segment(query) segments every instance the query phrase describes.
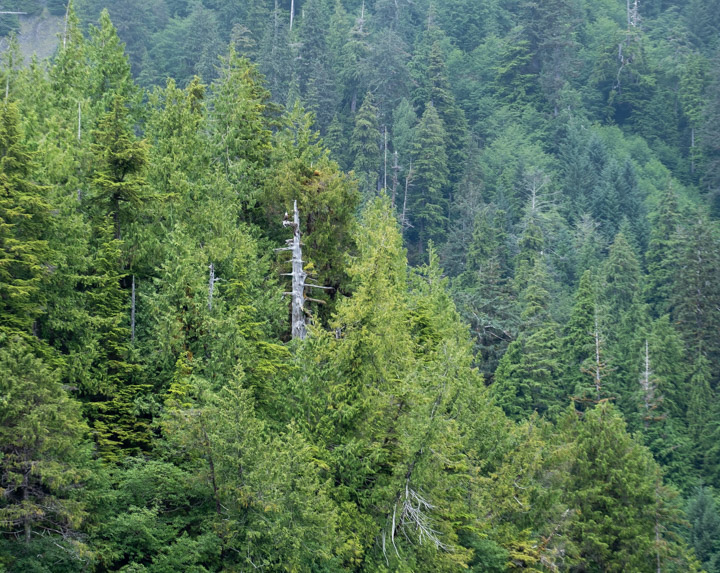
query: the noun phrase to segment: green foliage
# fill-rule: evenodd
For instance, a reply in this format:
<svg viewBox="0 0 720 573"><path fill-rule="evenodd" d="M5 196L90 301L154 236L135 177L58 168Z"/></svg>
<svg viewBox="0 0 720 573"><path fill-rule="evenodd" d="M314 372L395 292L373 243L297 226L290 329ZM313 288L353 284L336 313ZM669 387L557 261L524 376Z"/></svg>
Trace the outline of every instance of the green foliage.
<svg viewBox="0 0 720 573"><path fill-rule="evenodd" d="M48 254L44 231L49 215L50 207L44 196L43 189L32 180L32 155L22 139L18 106L14 103L5 102L0 109L0 305L0 330L12 336L19 334L29 335L33 320L40 312L40 285L47 271L45 265Z"/></svg>
<svg viewBox="0 0 720 573"><path fill-rule="evenodd" d="M99 207L101 216L111 216L115 224L115 237L120 240L124 222L132 219L134 213L142 204L145 199L145 183L144 172L147 161L147 144L143 141L138 141L132 132L125 102L119 94L113 99L110 111L102 115L93 136L94 173L92 179L95 191L91 199Z"/></svg>
<svg viewBox="0 0 720 573"><path fill-rule="evenodd" d="M368 198L373 196L377 188L381 158L379 145L380 139L380 134L377 123L377 109L374 104L372 93L368 91L355 118L355 122L350 144L350 152L354 158L353 167L359 181L359 186L364 197Z"/></svg>
<svg viewBox="0 0 720 573"><path fill-rule="evenodd" d="M22 59L29 39L8 40L0 74L7 91L0 113L0 570L5 571L442 571L709 571L717 570L716 513L709 487L720 486L718 369L717 81L712 57L720 12L714 2L516 1L303 0L299 1L76 0L75 6L27 0L2 7L30 12L33 19L3 15L4 26L30 25L46 6L61 31L53 60ZM308 339L287 343L286 257L275 253L290 236L281 219L298 201L304 265L320 293L307 291ZM682 501L661 474L691 499Z"/></svg>
<svg viewBox="0 0 720 573"><path fill-rule="evenodd" d="M445 149L445 140L447 133L441 120L433 104L429 102L416 129L413 153L412 173L410 174L413 190L409 203L409 212L413 227L410 239L419 255L422 254L429 240L438 241L443 239L447 216L448 203L447 198L450 172L448 166L448 158Z"/></svg>
<svg viewBox="0 0 720 573"><path fill-rule="evenodd" d="M27 554L39 551L44 544L34 541L48 535L68 553L60 559L64 566L73 561L77 567L87 559L87 549L79 532L82 521L86 517L85 504L73 493L87 477L88 450L85 442L87 427L83 421L77 404L59 384L57 374L32 353L31 348L18 337L11 338L3 334L0 340L0 368L2 372L0 410L0 487L2 494L0 504L0 521L3 525L2 544L10 550L11 562L4 562L13 568L28 565ZM50 555L38 563L42 571L51 571ZM13 550L14 544L26 544L26 549Z"/></svg>
<svg viewBox="0 0 720 573"><path fill-rule="evenodd" d="M558 326L549 314L549 294L547 290L548 278L544 260L537 258L527 286L520 296L522 307L520 333L517 339L511 342L506 353L499 362L492 391L497 403L513 419L523 419L534 411L543 414L547 413L551 415L564 405L567 398L566 391L559 386L561 366L559 361L560 341L557 334Z"/></svg>
<svg viewBox="0 0 720 573"><path fill-rule="evenodd" d="M568 541L573 545L569 552L570 570L582 570L589 566L606 571L655 571L657 559L661 563L686 559L687 551L680 542L672 537L672 527L678 525L678 517L668 504L669 494L662 485L659 469L648 451L635 443L627 432L621 415L607 402L585 412L581 421L572 412L568 429L576 454L569 471L570 487L567 499L570 507L577 512L568 530ZM687 571L693 561L686 562Z"/></svg>
<svg viewBox="0 0 720 573"><path fill-rule="evenodd" d="M687 518L690 524L689 537L688 541L694 549L697 557L701 562L705 571L709 573L716 573L720 568L720 548L718 541L720 534L720 514L717 509L717 505L711 493L707 488L702 487L697 489L688 502L687 513Z"/></svg>

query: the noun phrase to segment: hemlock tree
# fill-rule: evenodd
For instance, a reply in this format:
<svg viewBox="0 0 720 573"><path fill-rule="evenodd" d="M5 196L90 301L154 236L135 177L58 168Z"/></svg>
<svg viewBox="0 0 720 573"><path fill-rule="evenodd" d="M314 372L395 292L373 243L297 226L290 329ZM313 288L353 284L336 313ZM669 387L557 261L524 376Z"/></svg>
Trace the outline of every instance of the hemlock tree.
<svg viewBox="0 0 720 573"><path fill-rule="evenodd" d="M648 275L647 292L646 297L656 317L665 313L670 308L674 282L678 277L677 271L678 257L678 231L680 223L679 208L675 191L670 182L660 197L655 210L650 214L651 226L649 243L646 255L646 260Z"/></svg>
<svg viewBox="0 0 720 573"><path fill-rule="evenodd" d="M679 513L673 509L673 492L662 484L660 469L648 450L636 443L627 432L622 416L610 403L604 402L588 410L580 417L573 411L563 423L576 455L570 464L566 498L568 505L575 514L566 532L569 544L567 564L569 571L603 571L620 573L625 571L654 572L658 567L672 570L697 571L696 562L682 541L672 537L671 530L680 524Z"/></svg>
<svg viewBox="0 0 720 573"><path fill-rule="evenodd" d="M575 300L570 317L566 325L562 345L566 368L563 385L581 408L607 397L610 393L606 387L606 363L604 338L601 334L596 289L591 271L587 270L583 274L575 294Z"/></svg>
<svg viewBox="0 0 720 573"><path fill-rule="evenodd" d="M41 361L21 338L0 334L0 442L0 521L3 525L0 544L4 557L2 563L16 569L32 567L36 571L69 571L73 568L83 568L90 557L79 530L86 515L84 504L78 499L77 492L88 475L89 450L86 441L87 427L81 418L79 406L60 385L58 374Z"/></svg>

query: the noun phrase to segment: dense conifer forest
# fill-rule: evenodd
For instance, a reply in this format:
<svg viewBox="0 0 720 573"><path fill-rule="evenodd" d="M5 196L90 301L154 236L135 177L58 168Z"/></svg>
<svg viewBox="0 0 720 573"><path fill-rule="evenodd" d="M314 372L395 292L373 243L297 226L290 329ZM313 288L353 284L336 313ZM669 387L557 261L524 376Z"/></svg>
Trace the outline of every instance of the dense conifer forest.
<svg viewBox="0 0 720 573"><path fill-rule="evenodd" d="M720 572L720 0L73 0L8 0L1 5L0 128L0 573L128 572L442 572ZM34 18L55 18L61 30L51 59L24 58L14 34ZM291 265L290 243L299 230L303 262ZM291 301L305 324L305 330L291 328Z"/></svg>

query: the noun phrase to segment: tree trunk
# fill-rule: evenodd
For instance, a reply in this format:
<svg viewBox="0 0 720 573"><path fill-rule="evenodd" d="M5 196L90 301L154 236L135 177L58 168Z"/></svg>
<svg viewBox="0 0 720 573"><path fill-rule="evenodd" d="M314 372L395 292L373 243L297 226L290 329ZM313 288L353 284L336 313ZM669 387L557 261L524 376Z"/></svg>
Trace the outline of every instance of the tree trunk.
<svg viewBox="0 0 720 573"><path fill-rule="evenodd" d="M304 339L307 333L306 328L304 308L304 294L305 280L307 276L303 268L302 253L300 240L301 236L299 214L297 207L297 201L294 201L293 218L292 223L287 220L283 222L283 226L291 226L293 229L293 238L290 242L291 244L290 249L292 253L292 270L291 274L292 278L292 339Z"/></svg>

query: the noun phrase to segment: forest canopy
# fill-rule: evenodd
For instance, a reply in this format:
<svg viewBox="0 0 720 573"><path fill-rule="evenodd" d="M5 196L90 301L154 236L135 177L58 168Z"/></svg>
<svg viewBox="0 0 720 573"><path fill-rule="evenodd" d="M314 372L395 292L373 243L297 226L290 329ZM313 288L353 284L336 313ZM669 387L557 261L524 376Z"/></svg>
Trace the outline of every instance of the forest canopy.
<svg viewBox="0 0 720 573"><path fill-rule="evenodd" d="M545 0L302 0L17 1L3 4L0 121L0 573L233 571L720 572L720 66L720 4L714 0ZM23 58L15 33L44 17L63 21L51 59Z"/></svg>

